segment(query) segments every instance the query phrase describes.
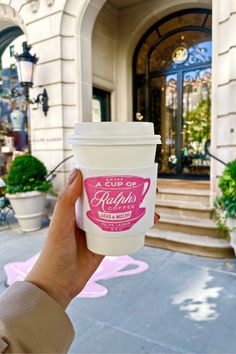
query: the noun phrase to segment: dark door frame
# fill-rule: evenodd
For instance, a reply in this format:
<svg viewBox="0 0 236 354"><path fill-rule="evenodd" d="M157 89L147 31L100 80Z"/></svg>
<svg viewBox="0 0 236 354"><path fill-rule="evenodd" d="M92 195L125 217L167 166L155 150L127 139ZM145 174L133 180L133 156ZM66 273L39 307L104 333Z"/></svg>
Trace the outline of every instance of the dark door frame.
<svg viewBox="0 0 236 354"><path fill-rule="evenodd" d="M111 113L110 92L100 89L93 87L93 98L94 96L100 101L101 107L102 121L110 121L111 119Z"/></svg>
<svg viewBox="0 0 236 354"><path fill-rule="evenodd" d="M177 172L174 176L170 174L165 174L165 176L177 178L184 178L199 177L192 174L188 176L186 173L183 177L182 174L182 169L181 150L182 140L181 133L183 122L183 77L184 73L190 71L206 69L211 68L211 65L207 64L202 65L194 65L194 70L192 66L188 68L186 67L179 70L166 70L164 74L161 72L154 74L150 75L150 79L160 77L176 74L177 76L177 118L176 137L177 141L175 146L176 148L177 161L178 161L176 168L176 172ZM202 174L201 176L203 179L208 178L207 174L206 176ZM150 84L149 87L150 90Z"/></svg>
<svg viewBox="0 0 236 354"><path fill-rule="evenodd" d="M177 139L176 148L180 156L181 136L183 104L182 105L183 95L183 73L187 71L201 69L206 69L211 67L211 61L200 64L194 64L187 66L183 64L179 64L177 68L173 69L167 69L150 73L149 60L153 51L162 41L179 32L192 30L204 32L211 35L212 31L204 26L212 10L199 8L196 9L188 9L176 12L162 19L153 25L142 37L135 50L133 60L133 116L135 120L135 112L137 112L137 87L140 87L140 83L143 83L142 87L145 87L145 121L151 121L150 80L155 77L166 76L172 74L177 74L177 90L178 94L177 98L178 102L177 109L177 130L176 135ZM202 26L184 26L170 31L161 36L158 28L162 24L175 17L185 14L189 14L191 13L205 13L206 15ZM159 37L150 47L146 57L145 66L145 74L136 74L136 67L139 50L140 50L142 45L148 37L153 31L156 31ZM179 155L177 158L178 162L176 175L166 174L162 177L192 179L199 178L199 175L182 175L181 171L182 169L182 161ZM200 179L209 179L210 176L201 174Z"/></svg>
<svg viewBox="0 0 236 354"><path fill-rule="evenodd" d="M13 26L3 30L0 33L0 58L7 47L14 39L23 34L24 34L22 30L18 27L17 26Z"/></svg>

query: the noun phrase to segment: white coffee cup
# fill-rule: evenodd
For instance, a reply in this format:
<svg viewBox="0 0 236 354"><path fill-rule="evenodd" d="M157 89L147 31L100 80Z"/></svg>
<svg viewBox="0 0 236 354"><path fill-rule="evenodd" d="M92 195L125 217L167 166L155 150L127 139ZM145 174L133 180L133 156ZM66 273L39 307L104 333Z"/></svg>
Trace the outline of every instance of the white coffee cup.
<svg viewBox="0 0 236 354"><path fill-rule="evenodd" d="M155 204L157 170L157 166L154 162L156 149L156 145L161 143L159 135L154 135L153 123L145 122L103 122L99 123L78 123L75 127L75 134L68 139L72 145L74 154L75 166L81 170L84 181L83 193L76 205L76 217L78 226L85 231L88 249L96 253L112 256L117 255L123 255L135 252L144 246L145 232L153 225Z"/></svg>

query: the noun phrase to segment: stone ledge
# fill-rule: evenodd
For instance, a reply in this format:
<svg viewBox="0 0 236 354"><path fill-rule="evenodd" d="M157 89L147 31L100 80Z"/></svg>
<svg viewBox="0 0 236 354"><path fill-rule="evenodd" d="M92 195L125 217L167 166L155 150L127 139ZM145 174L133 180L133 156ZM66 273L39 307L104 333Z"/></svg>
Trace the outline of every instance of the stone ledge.
<svg viewBox="0 0 236 354"><path fill-rule="evenodd" d="M161 187L159 190L159 193L163 193L170 194L168 193L182 195L200 196L207 196L207 198L210 194L210 190L198 189L178 188L165 188Z"/></svg>
<svg viewBox="0 0 236 354"><path fill-rule="evenodd" d="M153 247L166 249L194 255L215 258L231 258L235 257L233 250L228 242L220 239L215 239L210 237L198 235L191 235L179 232L172 232L163 230L151 229L146 232L145 245Z"/></svg>
<svg viewBox="0 0 236 354"><path fill-rule="evenodd" d="M198 235L207 236L215 238L219 238L219 234L216 226L213 220L201 217L197 217L184 215L180 215L161 213L161 217L159 223L153 227L158 230L162 230L174 232L180 232L194 235Z"/></svg>
<svg viewBox="0 0 236 354"><path fill-rule="evenodd" d="M214 208L210 208L209 204L201 202L180 201L168 199L164 199L164 200L158 198L158 194L156 200L156 205L159 206L163 206L171 208L185 209L201 211L212 211L213 209Z"/></svg>
<svg viewBox="0 0 236 354"><path fill-rule="evenodd" d="M151 228L146 232L146 236L155 238L159 238L171 241L188 244L191 245L208 247L223 248L231 248L229 242L219 238L214 238L206 236L199 235L195 235L179 232L175 232L164 230L160 230L155 228Z"/></svg>
<svg viewBox="0 0 236 354"><path fill-rule="evenodd" d="M181 188L181 187L185 189L205 189L209 190L210 188L210 181L194 180L173 179L164 178L157 178L157 187L159 188L163 187L164 188Z"/></svg>

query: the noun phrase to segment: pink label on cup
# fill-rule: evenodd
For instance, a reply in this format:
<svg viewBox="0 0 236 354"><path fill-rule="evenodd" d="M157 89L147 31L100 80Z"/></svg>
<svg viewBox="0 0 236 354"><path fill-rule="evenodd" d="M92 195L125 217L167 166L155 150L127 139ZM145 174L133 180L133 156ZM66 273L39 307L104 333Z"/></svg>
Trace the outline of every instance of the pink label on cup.
<svg viewBox="0 0 236 354"><path fill-rule="evenodd" d="M146 208L140 206L144 199L150 187L150 178L144 178L136 176L109 176L89 177L84 180L85 189L88 199L90 210L86 212L89 219L104 231L117 232L128 230L139 220L143 217L146 211Z"/></svg>

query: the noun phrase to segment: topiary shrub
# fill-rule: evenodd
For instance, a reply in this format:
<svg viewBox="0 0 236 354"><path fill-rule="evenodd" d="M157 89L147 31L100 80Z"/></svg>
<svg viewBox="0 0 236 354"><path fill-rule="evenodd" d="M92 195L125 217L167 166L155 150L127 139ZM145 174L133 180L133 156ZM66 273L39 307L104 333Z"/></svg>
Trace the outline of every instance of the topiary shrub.
<svg viewBox="0 0 236 354"><path fill-rule="evenodd" d="M228 164L219 180L219 187L221 190L222 194L222 198L226 201L231 201L235 200L236 202L236 159Z"/></svg>
<svg viewBox="0 0 236 354"><path fill-rule="evenodd" d="M33 156L29 155L22 155L24 156L19 156L15 158L10 167L10 169L6 179L6 192L10 194L32 191L40 191L45 192L51 188L51 182L47 181L46 178L47 171L45 166L40 160Z"/></svg>
<svg viewBox="0 0 236 354"><path fill-rule="evenodd" d="M224 239L229 239L229 233L230 231L226 224L228 218L236 219L236 160L231 161L233 162L228 163L222 175L219 180L219 187L221 191L221 196L217 197L214 204L215 208L215 220L220 234Z"/></svg>

